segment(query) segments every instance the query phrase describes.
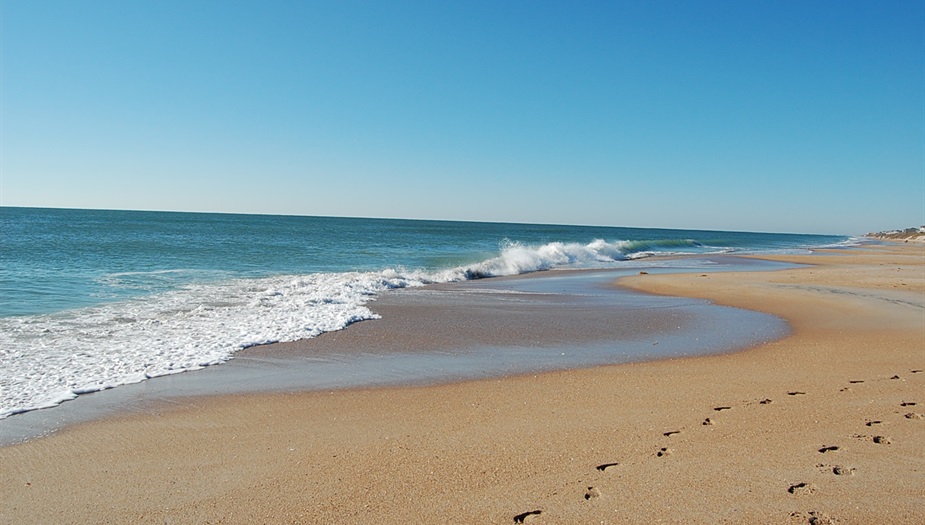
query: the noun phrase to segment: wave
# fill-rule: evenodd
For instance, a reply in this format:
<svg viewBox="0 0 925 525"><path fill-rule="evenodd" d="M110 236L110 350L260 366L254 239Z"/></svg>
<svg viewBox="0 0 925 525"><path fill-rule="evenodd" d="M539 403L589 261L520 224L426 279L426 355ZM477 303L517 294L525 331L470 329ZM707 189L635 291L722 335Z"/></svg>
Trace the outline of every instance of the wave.
<svg viewBox="0 0 925 525"><path fill-rule="evenodd" d="M316 336L322 333L341 329L354 322L378 317L364 306L371 298L387 289L422 283L382 273L343 273L233 280L216 283L196 284L134 300L103 304L49 315L0 318L0 418L30 410L54 406L77 395L225 362L238 350L256 345Z"/></svg>
<svg viewBox="0 0 925 525"><path fill-rule="evenodd" d="M668 256L695 253L719 253L729 250L724 248L708 247L694 240L684 239L621 241L609 242L599 239L588 244L555 242L534 246L511 242L505 243L499 256L458 270L465 279L513 275L565 267L572 268L585 268L604 267L617 262L659 255Z"/></svg>
<svg viewBox="0 0 925 525"><path fill-rule="evenodd" d="M536 245L504 241L497 256L476 263L439 270L393 268L375 272L322 273L188 283L139 298L39 316L6 317L0 321L0 419L26 411L53 406L82 394L221 363L231 359L236 351L256 345L314 337L322 333L343 329L354 322L379 318L366 305L385 290L563 268L599 268L654 254L703 253L720 250L691 240L613 241L598 240L587 244L554 242ZM171 274L167 272L125 272L106 276L122 287L138 284L134 279Z"/></svg>
<svg viewBox="0 0 925 525"><path fill-rule="evenodd" d="M853 236L837 242L813 246L813 249L838 249L862 246L863 245L870 242L866 237Z"/></svg>

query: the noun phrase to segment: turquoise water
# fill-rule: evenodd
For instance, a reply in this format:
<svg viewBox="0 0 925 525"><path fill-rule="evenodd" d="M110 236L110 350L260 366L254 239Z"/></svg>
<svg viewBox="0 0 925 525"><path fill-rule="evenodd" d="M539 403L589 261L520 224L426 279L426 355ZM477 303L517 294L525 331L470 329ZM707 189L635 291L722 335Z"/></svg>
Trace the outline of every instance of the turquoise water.
<svg viewBox="0 0 925 525"><path fill-rule="evenodd" d="M655 254L784 251L845 242L845 237L731 232L371 219L124 211L40 209L0 207L0 316L43 314L172 290L185 285L231 279L332 272L377 271L389 268L432 272L477 265L519 245L536 250L535 260L522 260L522 267L486 269L486 274L505 274L568 266L598 266ZM561 254L541 253L544 246L553 253L554 243L586 245L603 240L593 253L564 248Z"/></svg>
<svg viewBox="0 0 925 525"><path fill-rule="evenodd" d="M310 337L376 316L366 304L388 289L556 269L583 268L619 268L657 255L790 252L849 243L846 237L732 232L371 219L152 212L0 208L0 417L55 404L80 394L223 362L239 349L254 345Z"/></svg>

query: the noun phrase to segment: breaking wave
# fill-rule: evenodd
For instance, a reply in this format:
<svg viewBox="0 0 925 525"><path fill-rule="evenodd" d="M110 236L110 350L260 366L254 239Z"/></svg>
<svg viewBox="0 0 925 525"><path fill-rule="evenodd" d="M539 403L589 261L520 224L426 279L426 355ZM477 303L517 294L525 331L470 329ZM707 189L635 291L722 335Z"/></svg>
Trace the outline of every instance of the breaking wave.
<svg viewBox="0 0 925 525"><path fill-rule="evenodd" d="M225 362L237 351L250 346L313 337L325 332L340 330L357 321L378 318L366 305L384 290L497 276L506 276L560 268L609 268L618 262L656 254L721 252L692 240L594 242L587 244L554 242L538 245L504 242L497 256L477 263L438 270L392 268L374 272L338 272L192 283L139 298L101 304L51 314L0 318L0 386L0 418L27 411L53 406L82 394ZM124 272L106 277L119 285L140 286L138 275Z"/></svg>

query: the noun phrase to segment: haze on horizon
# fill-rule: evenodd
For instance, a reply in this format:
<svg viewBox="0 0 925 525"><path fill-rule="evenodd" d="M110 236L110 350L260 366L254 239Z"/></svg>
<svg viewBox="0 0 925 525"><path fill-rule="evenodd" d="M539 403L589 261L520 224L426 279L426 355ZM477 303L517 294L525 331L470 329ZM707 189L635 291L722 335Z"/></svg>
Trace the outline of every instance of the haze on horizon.
<svg viewBox="0 0 925 525"><path fill-rule="evenodd" d="M381 2L53 1L0 3L0 206L128 209L407 218L751 231L855 234L925 224L925 2L720 1L708 2Z"/></svg>

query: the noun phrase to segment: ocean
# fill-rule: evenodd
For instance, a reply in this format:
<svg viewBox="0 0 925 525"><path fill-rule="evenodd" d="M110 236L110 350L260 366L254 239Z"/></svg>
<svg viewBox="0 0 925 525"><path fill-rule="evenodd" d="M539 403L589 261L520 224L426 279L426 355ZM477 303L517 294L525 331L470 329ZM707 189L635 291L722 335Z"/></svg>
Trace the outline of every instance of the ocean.
<svg viewBox="0 0 925 525"><path fill-rule="evenodd" d="M847 246L854 240L839 236L415 220L0 207L0 418L55 405L79 395L226 362L241 348L308 338L378 316L368 304L387 290L551 270L625 267L649 263L656 256L783 253L804 252L813 248Z"/></svg>

